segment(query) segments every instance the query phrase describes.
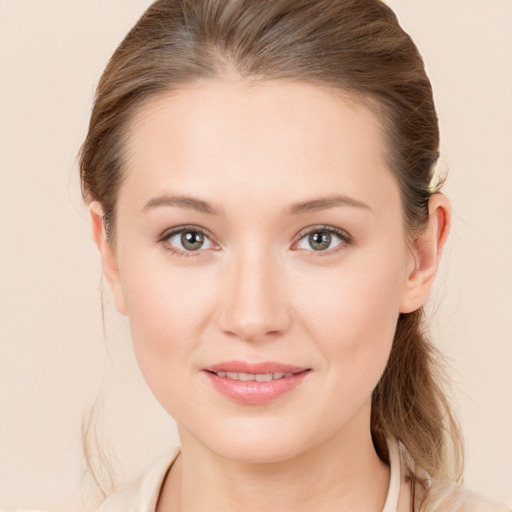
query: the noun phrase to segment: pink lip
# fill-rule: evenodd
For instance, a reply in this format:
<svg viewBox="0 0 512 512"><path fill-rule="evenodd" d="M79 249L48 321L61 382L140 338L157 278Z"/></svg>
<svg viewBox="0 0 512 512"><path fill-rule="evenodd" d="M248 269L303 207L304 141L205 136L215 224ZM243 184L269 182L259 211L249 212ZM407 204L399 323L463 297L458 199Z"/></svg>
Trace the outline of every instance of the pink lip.
<svg viewBox="0 0 512 512"><path fill-rule="evenodd" d="M278 372L285 373L296 373L309 369L306 367L300 367L276 362L268 361L253 363L241 361L225 361L205 368L204 370L214 372L224 371L227 372L262 374L267 373L274 373Z"/></svg>
<svg viewBox="0 0 512 512"><path fill-rule="evenodd" d="M236 402L248 405L258 405L267 403L273 400L298 386L311 371L311 369L274 362L251 363L239 361L230 361L213 365L203 370L216 390ZM270 381L240 381L218 376L215 372L227 372L260 374L269 373L293 373L293 375Z"/></svg>

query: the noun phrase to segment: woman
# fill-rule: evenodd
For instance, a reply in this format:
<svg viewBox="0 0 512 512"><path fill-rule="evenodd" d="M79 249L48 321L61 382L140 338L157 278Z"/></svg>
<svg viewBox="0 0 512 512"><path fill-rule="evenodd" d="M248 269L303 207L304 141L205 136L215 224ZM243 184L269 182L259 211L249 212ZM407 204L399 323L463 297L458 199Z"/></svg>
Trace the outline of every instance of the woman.
<svg viewBox="0 0 512 512"><path fill-rule="evenodd" d="M109 497L101 511L266 510L450 511L505 510L451 483L461 475L461 436L440 384L434 349L422 333L422 306L431 288L450 225L450 203L433 180L433 168L438 157L439 135L431 88L419 53L388 7L376 0L160 0L154 3L119 46L101 79L80 163L83 193L90 210L94 236L117 309L129 319L135 351L142 372L152 392L178 424L182 447L159 463L140 482Z"/></svg>

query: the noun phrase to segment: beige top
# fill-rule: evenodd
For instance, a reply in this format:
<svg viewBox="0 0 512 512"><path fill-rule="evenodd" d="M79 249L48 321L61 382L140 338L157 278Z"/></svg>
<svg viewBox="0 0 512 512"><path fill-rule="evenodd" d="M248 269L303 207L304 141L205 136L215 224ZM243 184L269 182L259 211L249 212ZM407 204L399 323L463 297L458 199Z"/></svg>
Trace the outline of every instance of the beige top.
<svg viewBox="0 0 512 512"><path fill-rule="evenodd" d="M166 474L181 450L178 445L169 453L156 462L142 478L116 492L107 499L100 508L98 512L155 512L157 502ZM431 481L430 500L431 504L425 512L512 512L507 506L491 501L456 484ZM390 462L390 478L387 496L382 512L410 512L410 485L404 475L404 461L406 454L404 449L394 440L389 440Z"/></svg>

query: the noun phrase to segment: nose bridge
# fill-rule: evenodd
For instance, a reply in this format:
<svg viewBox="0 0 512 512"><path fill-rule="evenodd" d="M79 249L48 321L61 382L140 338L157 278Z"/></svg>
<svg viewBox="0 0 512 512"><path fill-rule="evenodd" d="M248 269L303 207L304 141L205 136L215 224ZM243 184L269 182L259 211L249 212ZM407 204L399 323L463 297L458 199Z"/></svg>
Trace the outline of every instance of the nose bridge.
<svg viewBox="0 0 512 512"><path fill-rule="evenodd" d="M233 253L228 266L228 270L225 275L224 298L220 315L220 328L225 332L232 333L245 340L253 340L263 337L268 334L277 334L286 330L289 320L288 310L282 287L282 275L278 259L268 248L256 247L251 244Z"/></svg>

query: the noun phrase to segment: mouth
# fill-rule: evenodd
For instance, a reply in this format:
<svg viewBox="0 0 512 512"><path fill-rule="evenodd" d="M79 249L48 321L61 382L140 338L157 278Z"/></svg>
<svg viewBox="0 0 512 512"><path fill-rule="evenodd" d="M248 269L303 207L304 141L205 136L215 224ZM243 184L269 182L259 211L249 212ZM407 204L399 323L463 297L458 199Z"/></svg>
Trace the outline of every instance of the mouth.
<svg viewBox="0 0 512 512"><path fill-rule="evenodd" d="M313 369L274 362L251 363L236 361L229 361L203 369L216 390L235 402L251 405L265 404L288 392L297 387Z"/></svg>
<svg viewBox="0 0 512 512"><path fill-rule="evenodd" d="M231 372L220 371L218 372L209 372L214 374L219 377L239 381L248 382L252 381L263 382L268 382L273 380L277 380L285 378L291 377L297 373L290 372L285 373L281 372L263 373L259 373Z"/></svg>
<svg viewBox="0 0 512 512"><path fill-rule="evenodd" d="M310 368L293 365L271 361L257 362L235 361L225 361L205 368L206 371L218 374L234 374L259 375L278 374L277 378L281 378L289 374L295 374L310 369Z"/></svg>

